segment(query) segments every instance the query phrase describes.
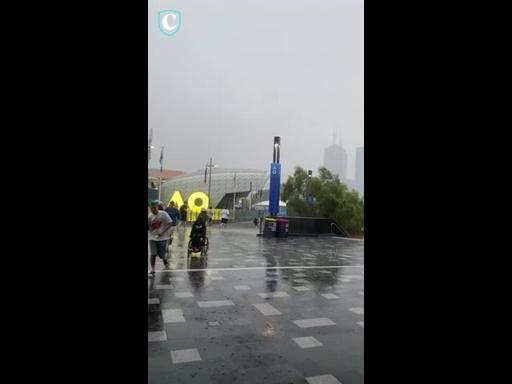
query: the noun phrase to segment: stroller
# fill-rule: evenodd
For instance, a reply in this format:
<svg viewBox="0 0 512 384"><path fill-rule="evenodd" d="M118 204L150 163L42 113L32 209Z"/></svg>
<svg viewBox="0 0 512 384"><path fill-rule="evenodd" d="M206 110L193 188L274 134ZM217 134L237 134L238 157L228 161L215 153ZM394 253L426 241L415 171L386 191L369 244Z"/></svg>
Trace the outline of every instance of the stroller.
<svg viewBox="0 0 512 384"><path fill-rule="evenodd" d="M208 249L208 238L206 235L206 224L204 220L196 220L193 225L191 230L189 243L188 244L188 249L187 256L190 257L194 253L201 253L201 256L206 256Z"/></svg>

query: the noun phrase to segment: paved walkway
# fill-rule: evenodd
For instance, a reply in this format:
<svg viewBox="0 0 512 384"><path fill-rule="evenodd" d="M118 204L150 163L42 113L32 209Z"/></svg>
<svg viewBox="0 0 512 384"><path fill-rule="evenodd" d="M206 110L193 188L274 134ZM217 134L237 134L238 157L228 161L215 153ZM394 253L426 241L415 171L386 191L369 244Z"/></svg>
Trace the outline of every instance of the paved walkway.
<svg viewBox="0 0 512 384"><path fill-rule="evenodd" d="M207 384L236 383L275 384L295 383L330 384L339 383L348 384L363 383L364 323L364 242L331 237L274 239L256 238L257 229L249 223L231 224L222 230L215 224L209 231L210 246L208 256L187 258L188 229L175 233L171 253L171 270L164 272L162 263L158 260L156 277L148 280L148 383L203 383Z"/></svg>

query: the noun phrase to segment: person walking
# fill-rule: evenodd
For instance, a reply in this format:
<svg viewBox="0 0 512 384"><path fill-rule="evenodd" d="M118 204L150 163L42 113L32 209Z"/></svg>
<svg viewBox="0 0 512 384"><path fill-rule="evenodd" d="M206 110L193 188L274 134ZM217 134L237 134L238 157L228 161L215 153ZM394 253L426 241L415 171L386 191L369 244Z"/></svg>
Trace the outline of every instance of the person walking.
<svg viewBox="0 0 512 384"><path fill-rule="evenodd" d="M207 212L208 221L206 222L208 222L208 226L211 226L213 220L213 216L214 214L212 206L210 206Z"/></svg>
<svg viewBox="0 0 512 384"><path fill-rule="evenodd" d="M229 217L229 210L225 208L221 210L221 227L223 227L228 223Z"/></svg>
<svg viewBox="0 0 512 384"><path fill-rule="evenodd" d="M180 206L179 213L180 215L181 227L185 227L186 225L187 219L188 207L186 202L185 201L181 207Z"/></svg>
<svg viewBox="0 0 512 384"><path fill-rule="evenodd" d="M151 212L148 216L148 229L150 253L150 260L151 270L148 277L154 277L155 273L155 268L156 256L160 257L163 261L166 269L169 269L169 264L166 258L166 250L168 242L170 238L169 231L172 224L172 220L168 214L163 210L159 210L160 202L158 201L152 201L150 207Z"/></svg>

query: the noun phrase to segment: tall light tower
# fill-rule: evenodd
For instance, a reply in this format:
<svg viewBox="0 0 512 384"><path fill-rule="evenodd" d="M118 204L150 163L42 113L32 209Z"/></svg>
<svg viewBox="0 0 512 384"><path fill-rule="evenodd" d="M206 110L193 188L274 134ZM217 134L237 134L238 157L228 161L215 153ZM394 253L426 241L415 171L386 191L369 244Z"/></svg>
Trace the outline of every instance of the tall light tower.
<svg viewBox="0 0 512 384"><path fill-rule="evenodd" d="M270 169L271 172L270 177L269 200L269 212L271 216L275 216L279 213L280 181L281 172L280 155L280 139L279 135L274 137L273 158Z"/></svg>

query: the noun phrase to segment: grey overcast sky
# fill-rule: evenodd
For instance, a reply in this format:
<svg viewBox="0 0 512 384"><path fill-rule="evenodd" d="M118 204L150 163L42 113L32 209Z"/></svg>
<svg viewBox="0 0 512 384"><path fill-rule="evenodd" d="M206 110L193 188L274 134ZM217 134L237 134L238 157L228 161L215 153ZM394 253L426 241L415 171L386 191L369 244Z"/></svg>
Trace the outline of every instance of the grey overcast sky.
<svg viewBox="0 0 512 384"><path fill-rule="evenodd" d="M355 148L364 144L364 0L172 0L149 0L148 17L148 88L148 128L153 128L153 150L150 167L159 167L160 146L164 146L164 168L188 171L203 169L210 156L220 167L247 167L267 170L272 159L273 136L281 136L281 160L284 176L288 175L296 164L315 171L323 164L323 149L332 143L334 130L348 153L348 178L354 177ZM165 36L158 27L158 11L170 9L180 11L182 15L181 29L173 36Z"/></svg>

